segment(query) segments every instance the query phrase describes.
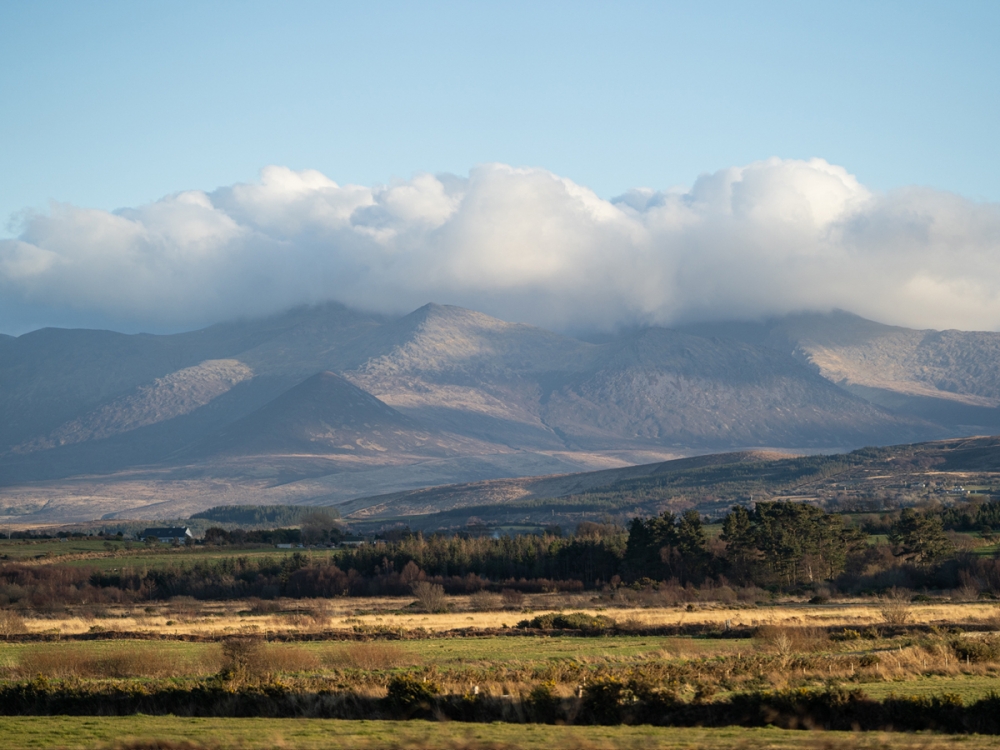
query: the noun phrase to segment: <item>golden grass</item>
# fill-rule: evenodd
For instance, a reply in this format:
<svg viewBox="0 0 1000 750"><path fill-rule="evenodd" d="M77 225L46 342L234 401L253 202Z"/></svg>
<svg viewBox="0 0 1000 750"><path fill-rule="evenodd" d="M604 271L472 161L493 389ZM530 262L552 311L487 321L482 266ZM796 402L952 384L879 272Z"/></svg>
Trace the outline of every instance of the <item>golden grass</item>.
<svg viewBox="0 0 1000 750"><path fill-rule="evenodd" d="M416 611L411 597L343 598L324 600L279 600L264 607L258 602L152 602L148 606L106 607L99 618L85 609L66 615L42 615L25 612L21 631L29 633L81 634L97 630L125 632L153 631L172 635L217 636L240 633L248 629L267 635L330 632L386 632L470 630L490 630L516 626L517 622L542 613L571 610L603 615L635 627L707 625L731 627L773 625L807 627L852 627L885 624L884 605L879 601L818 605L787 603L770 606L728 606L715 603L700 605L651 608L629 607L595 607L590 596L566 596L554 594L526 596L523 611L480 609L482 603L469 597L447 597L448 612L434 613ZM1000 628L1000 606L994 603L934 603L912 605L907 621L914 624L985 623Z"/></svg>

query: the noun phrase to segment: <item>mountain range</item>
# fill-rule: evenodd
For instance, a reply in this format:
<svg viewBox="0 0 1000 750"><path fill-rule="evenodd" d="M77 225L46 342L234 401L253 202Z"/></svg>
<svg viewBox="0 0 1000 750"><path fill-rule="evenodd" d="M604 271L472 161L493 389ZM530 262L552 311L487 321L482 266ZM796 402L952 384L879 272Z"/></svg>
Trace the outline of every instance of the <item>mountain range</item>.
<svg viewBox="0 0 1000 750"><path fill-rule="evenodd" d="M794 315L756 323L719 323L631 330L584 339L499 320L471 310L430 304L400 318L373 314L330 303L173 335L127 335L107 331L46 329L0 340L0 516L8 523L34 524L108 517L173 517L224 503L339 503L363 497L454 483L616 468L723 450L759 448L808 453L991 433L1000 425L1000 333L916 330L878 324L844 312Z"/></svg>

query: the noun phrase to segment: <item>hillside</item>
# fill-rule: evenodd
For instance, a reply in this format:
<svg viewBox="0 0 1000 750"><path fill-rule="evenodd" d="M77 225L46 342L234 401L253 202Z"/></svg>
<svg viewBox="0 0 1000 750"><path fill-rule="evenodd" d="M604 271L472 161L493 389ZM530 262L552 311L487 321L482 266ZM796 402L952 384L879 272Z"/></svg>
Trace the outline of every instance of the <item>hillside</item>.
<svg viewBox="0 0 1000 750"><path fill-rule="evenodd" d="M334 373L326 371L314 375L254 412L190 448L186 453L203 459L212 455L243 456L318 455L413 454L427 456L441 456L455 453L459 448L459 442L423 429L415 422Z"/></svg>
<svg viewBox="0 0 1000 750"><path fill-rule="evenodd" d="M885 326L843 313L792 316L760 323L733 323L626 331L589 342L451 306L427 305L404 317L388 318L328 304L169 336L47 329L0 341L0 510L22 520L114 513L157 512L206 507L222 487L231 503L339 502L378 494L472 481L609 469L690 455L756 448L816 452L988 433L1000 425L1000 334L913 331ZM380 404L401 421L392 429L338 416L349 383L357 403ZM301 388L321 373L320 388L310 397Z"/></svg>
<svg viewBox="0 0 1000 750"><path fill-rule="evenodd" d="M607 471L462 484L359 499L333 506L358 528L373 529L402 524L418 529L461 528L471 523L498 526L543 526L551 523L572 526L584 520L625 522L637 515L655 515L667 510L679 512L693 507L710 517L722 514L733 505L771 499L807 501L847 511L871 511L931 499L946 503L975 492L1000 495L1000 437L982 437L863 449L844 454L795 456L761 452L740 452L697 457Z"/></svg>

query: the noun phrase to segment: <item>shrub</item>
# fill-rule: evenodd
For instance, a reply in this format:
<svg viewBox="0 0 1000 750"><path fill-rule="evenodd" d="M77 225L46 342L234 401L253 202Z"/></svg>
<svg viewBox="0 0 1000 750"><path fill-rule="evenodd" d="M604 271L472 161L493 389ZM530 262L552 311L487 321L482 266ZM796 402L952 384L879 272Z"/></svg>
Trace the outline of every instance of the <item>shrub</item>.
<svg viewBox="0 0 1000 750"><path fill-rule="evenodd" d="M880 598L880 611L883 621L886 625L895 626L905 625L909 620L912 612L912 608L909 596L904 591L894 588L884 596Z"/></svg>
<svg viewBox="0 0 1000 750"><path fill-rule="evenodd" d="M501 593L501 600L504 609L513 610L521 609L523 605L525 597L524 594L513 589L503 589Z"/></svg>
<svg viewBox="0 0 1000 750"><path fill-rule="evenodd" d="M777 625L765 625L758 628L755 634L755 639L761 644L778 654L786 656L796 652L815 651L820 649L830 639L825 630L818 628L781 626Z"/></svg>
<svg viewBox="0 0 1000 750"><path fill-rule="evenodd" d="M443 586L425 581L417 581L412 586L413 593L416 598L420 608L426 612L439 612L446 611L446 604L447 598Z"/></svg>
<svg viewBox="0 0 1000 750"><path fill-rule="evenodd" d="M554 682L546 682L535 686L525 700L525 705L532 721L540 723L553 724L560 720L560 713L561 701L554 691Z"/></svg>
<svg viewBox="0 0 1000 750"><path fill-rule="evenodd" d="M535 628L549 630L579 630L587 632L608 630L616 627L616 621L604 615L591 615L584 613L578 612L576 613L551 613L537 616L531 619L526 619L518 622L517 627L522 628Z"/></svg>
<svg viewBox="0 0 1000 750"><path fill-rule="evenodd" d="M24 618L17 612L8 609L4 609L0 611L0 637L8 638L8 637L25 632L27 627Z"/></svg>
<svg viewBox="0 0 1000 750"><path fill-rule="evenodd" d="M859 660L859 666L865 668L869 668L877 666L881 663L881 659L877 654L871 653L866 653L861 656Z"/></svg>
<svg viewBox="0 0 1000 750"><path fill-rule="evenodd" d="M393 707L403 709L429 709L434 702L435 698L441 691L439 686L433 681L421 681L410 675L399 675L392 678L388 685L386 701Z"/></svg>
<svg viewBox="0 0 1000 750"><path fill-rule="evenodd" d="M258 615L264 615L277 613L280 609L279 603L275 601L266 601L256 597L252 597L247 600L248 609L251 614Z"/></svg>
<svg viewBox="0 0 1000 750"><path fill-rule="evenodd" d="M183 667L167 656L151 648L138 648L134 645L118 644L96 651L85 645L65 644L45 644L28 646L19 655L17 671L25 677L35 677L40 675L50 678L84 677L101 678L161 677L174 675Z"/></svg>
<svg viewBox="0 0 1000 750"><path fill-rule="evenodd" d="M850 641L862 639L862 634L859 630L850 628L845 628L841 631L830 635L830 639L834 641Z"/></svg>
<svg viewBox="0 0 1000 750"><path fill-rule="evenodd" d="M1000 658L1000 641L994 638L980 639L973 639L963 638L954 640L951 644L957 658L967 662L974 663L994 661Z"/></svg>
<svg viewBox="0 0 1000 750"><path fill-rule="evenodd" d="M627 684L614 677L605 677L596 679L585 687L581 712L581 717L584 723L612 725L622 723L625 708L637 702L636 696Z"/></svg>
<svg viewBox="0 0 1000 750"><path fill-rule="evenodd" d="M224 680L235 685L258 683L270 677L271 671L263 646L263 642L259 638L252 636L234 636L224 640L222 644L223 665L219 676Z"/></svg>
<svg viewBox="0 0 1000 750"><path fill-rule="evenodd" d="M475 611L490 611L502 609L504 605L502 597L498 594L483 590L475 593L470 596L470 608Z"/></svg>
<svg viewBox="0 0 1000 750"><path fill-rule="evenodd" d="M319 667L319 658L313 653L303 648L290 645L272 645L264 647L262 656L268 667L268 671L275 673L292 673L313 671Z"/></svg>

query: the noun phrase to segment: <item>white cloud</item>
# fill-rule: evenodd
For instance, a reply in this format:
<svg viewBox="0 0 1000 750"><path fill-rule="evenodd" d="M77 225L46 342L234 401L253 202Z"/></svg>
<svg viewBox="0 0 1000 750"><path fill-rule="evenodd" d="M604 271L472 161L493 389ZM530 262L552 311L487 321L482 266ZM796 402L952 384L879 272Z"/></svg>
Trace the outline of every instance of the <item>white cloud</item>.
<svg viewBox="0 0 1000 750"><path fill-rule="evenodd" d="M702 176L690 189L661 192L640 188L610 202L549 171L494 164L477 167L465 178L424 174L382 187L341 186L316 171L266 167L258 183L236 185L208 193L190 190L144 206L111 213L56 204L48 214L29 214L19 239L0 241L0 289L6 307L48 308L68 323L88 315L157 327L196 325L242 315L266 314L297 304L333 299L368 309L403 312L430 301L463 305L510 319L561 329L732 317L752 318L800 310L846 309L878 320L915 327L1000 328L1000 205L979 203L939 191L913 188L877 195L844 169L819 159L804 161L773 159Z"/></svg>

